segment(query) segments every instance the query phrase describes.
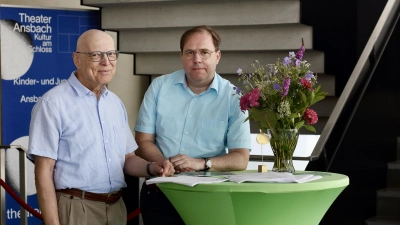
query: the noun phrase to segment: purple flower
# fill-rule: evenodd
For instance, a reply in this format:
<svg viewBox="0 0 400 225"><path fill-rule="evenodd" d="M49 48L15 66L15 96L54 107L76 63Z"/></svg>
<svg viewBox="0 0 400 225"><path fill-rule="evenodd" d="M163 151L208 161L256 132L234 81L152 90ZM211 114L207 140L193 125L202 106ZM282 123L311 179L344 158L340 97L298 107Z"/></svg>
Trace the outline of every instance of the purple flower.
<svg viewBox="0 0 400 225"><path fill-rule="evenodd" d="M286 66L290 64L291 63L291 59L289 57L285 57L282 63L285 67Z"/></svg>
<svg viewBox="0 0 400 225"><path fill-rule="evenodd" d="M240 94L242 90L238 87L235 87L234 85L233 90L237 91L236 92L236 94Z"/></svg>
<svg viewBox="0 0 400 225"><path fill-rule="evenodd" d="M296 59L295 62L295 64L298 68L300 66L301 62L300 60Z"/></svg>
<svg viewBox="0 0 400 225"><path fill-rule="evenodd" d="M290 58L294 58L295 57L295 53L293 52L289 52L289 56Z"/></svg>
<svg viewBox="0 0 400 225"><path fill-rule="evenodd" d="M275 83L273 86L274 89L278 91L281 90L281 86L279 84Z"/></svg>
<svg viewBox="0 0 400 225"><path fill-rule="evenodd" d="M314 77L313 72L309 71L305 74L305 79L308 80L309 80Z"/></svg>
<svg viewBox="0 0 400 225"><path fill-rule="evenodd" d="M283 84L283 89L281 93L281 96L284 97L288 94L290 83L290 77L288 76L286 77L285 78Z"/></svg>
<svg viewBox="0 0 400 225"><path fill-rule="evenodd" d="M242 69L240 67L237 71L238 75L241 75L242 71Z"/></svg>
<svg viewBox="0 0 400 225"><path fill-rule="evenodd" d="M299 60L301 61L304 53L305 52L305 48L303 43L302 45L296 54L296 56L295 57Z"/></svg>

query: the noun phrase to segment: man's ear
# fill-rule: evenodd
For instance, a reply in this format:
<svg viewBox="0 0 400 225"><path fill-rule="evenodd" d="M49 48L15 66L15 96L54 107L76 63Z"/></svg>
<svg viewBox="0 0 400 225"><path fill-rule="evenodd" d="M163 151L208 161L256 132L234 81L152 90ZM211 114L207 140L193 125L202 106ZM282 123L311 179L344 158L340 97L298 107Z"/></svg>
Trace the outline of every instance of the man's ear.
<svg viewBox="0 0 400 225"><path fill-rule="evenodd" d="M80 61L78 57L78 53L75 53L75 51L72 55L73 61L77 69L81 68L80 67Z"/></svg>
<svg viewBox="0 0 400 225"><path fill-rule="evenodd" d="M217 63L218 64L221 57L221 52L219 49L216 53Z"/></svg>

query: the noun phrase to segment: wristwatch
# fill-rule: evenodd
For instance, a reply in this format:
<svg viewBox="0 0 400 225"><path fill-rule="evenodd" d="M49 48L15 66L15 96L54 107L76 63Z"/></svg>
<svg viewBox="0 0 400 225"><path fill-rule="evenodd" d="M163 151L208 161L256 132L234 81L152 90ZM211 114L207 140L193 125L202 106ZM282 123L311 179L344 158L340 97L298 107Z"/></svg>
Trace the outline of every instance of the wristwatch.
<svg viewBox="0 0 400 225"><path fill-rule="evenodd" d="M209 170L212 166L212 161L208 158L204 158L203 156L203 158L205 161L205 169L202 171L206 171Z"/></svg>

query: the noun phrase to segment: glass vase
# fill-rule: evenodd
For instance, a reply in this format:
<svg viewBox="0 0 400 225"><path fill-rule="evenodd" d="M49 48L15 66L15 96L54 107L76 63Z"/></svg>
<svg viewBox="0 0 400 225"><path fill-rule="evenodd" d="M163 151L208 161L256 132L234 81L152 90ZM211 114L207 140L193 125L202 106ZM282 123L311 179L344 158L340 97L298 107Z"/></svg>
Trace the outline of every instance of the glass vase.
<svg viewBox="0 0 400 225"><path fill-rule="evenodd" d="M285 172L294 173L295 169L293 165L292 157L298 141L299 133L297 129L267 129L267 133L270 138L270 143L272 150L274 154L274 163L272 171L277 172Z"/></svg>

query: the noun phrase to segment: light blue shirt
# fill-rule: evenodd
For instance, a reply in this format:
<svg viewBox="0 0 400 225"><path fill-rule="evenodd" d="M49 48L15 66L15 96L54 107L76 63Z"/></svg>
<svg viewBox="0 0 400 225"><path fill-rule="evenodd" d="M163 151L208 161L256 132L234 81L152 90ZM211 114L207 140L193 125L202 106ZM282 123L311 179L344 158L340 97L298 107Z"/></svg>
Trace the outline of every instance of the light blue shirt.
<svg viewBox="0 0 400 225"><path fill-rule="evenodd" d="M50 158L56 160L54 176L55 189L75 188L96 193L105 193L117 191L126 186L123 170L125 159L125 155L137 149L137 145L129 128L126 110L121 100L104 86L98 101L94 93L81 84L73 72L68 80L51 89L40 98L33 108L30 126L30 136L28 152L30 158L36 155Z"/></svg>
<svg viewBox="0 0 400 225"><path fill-rule="evenodd" d="M238 97L233 89L233 85L230 82L216 74L208 90L198 95L194 94L187 85L184 71L180 70L170 74L161 76L153 80L144 97L139 113L135 128L135 131L152 134L156 136L156 145L162 152L166 158L180 154L184 154L194 158L219 156L225 154L227 149L244 148L250 149L250 127L248 121L244 122L248 115L240 110Z"/></svg>

